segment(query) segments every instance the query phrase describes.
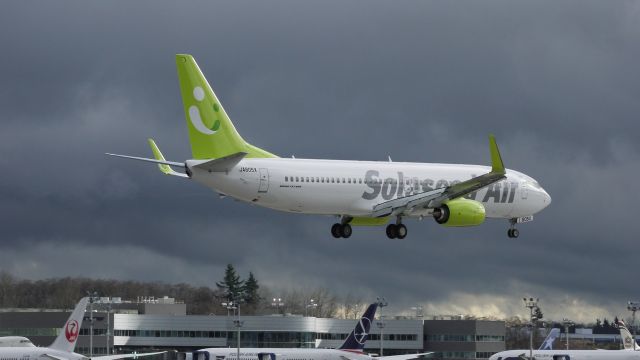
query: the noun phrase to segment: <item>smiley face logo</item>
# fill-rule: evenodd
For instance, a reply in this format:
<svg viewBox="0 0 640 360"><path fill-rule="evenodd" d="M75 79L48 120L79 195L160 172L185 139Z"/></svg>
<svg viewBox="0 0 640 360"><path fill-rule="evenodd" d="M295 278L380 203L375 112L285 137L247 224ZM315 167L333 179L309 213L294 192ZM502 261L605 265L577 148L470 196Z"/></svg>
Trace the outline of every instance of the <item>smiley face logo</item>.
<svg viewBox="0 0 640 360"><path fill-rule="evenodd" d="M71 320L69 321L68 321L65 327L65 336L68 342L72 343L77 339L79 332L79 326L77 321L75 320Z"/></svg>
<svg viewBox="0 0 640 360"><path fill-rule="evenodd" d="M189 117L190 121L196 130L203 134L207 135L211 135L215 134L220 127L220 120L215 120L209 128L205 123L201 115L200 109L197 105L193 105L188 108ZM196 86L193 90L193 95L195 100L200 103L205 99L205 93L202 87ZM213 112L218 113L219 109L219 105L214 103L213 108Z"/></svg>

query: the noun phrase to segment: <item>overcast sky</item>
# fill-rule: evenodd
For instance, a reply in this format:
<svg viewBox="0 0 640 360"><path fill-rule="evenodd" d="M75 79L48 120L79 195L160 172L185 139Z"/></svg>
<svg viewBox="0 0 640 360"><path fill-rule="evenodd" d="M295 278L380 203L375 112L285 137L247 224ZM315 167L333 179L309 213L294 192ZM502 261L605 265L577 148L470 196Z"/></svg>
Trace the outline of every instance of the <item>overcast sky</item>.
<svg viewBox="0 0 640 360"><path fill-rule="evenodd" d="M26 279L73 276L180 282L213 286L229 262L245 277L252 270L260 282L275 289L329 287L339 294L352 293L366 300L385 295L394 314L421 303L427 314L525 315L522 296L537 296L547 317L592 321L597 317L626 316L626 300L640 300L637 282L640 146L640 1L238 1L190 2L138 1L21 1L3 2L0 19L0 268ZM496 134L506 166L534 177L553 197L552 205L520 228L520 239L507 239L508 221L490 220L480 227L457 229L443 228L430 219L408 222L409 236L403 240L387 240L383 228L356 228L351 239L333 239L329 233L332 217L287 214L219 198L212 191L192 182L160 174L155 166L105 157L104 152L151 156L145 138L153 136L169 160L182 161L191 156L175 67L175 53L192 53L245 140L281 156L370 160L384 160L489 164L487 134Z"/></svg>

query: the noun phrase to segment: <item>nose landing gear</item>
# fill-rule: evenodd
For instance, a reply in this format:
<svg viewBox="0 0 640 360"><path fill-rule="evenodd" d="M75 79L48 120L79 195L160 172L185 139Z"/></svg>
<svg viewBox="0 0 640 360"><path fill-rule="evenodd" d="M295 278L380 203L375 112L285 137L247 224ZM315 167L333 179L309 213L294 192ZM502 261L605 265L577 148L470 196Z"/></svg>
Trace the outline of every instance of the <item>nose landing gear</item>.
<svg viewBox="0 0 640 360"><path fill-rule="evenodd" d="M519 232L517 228L515 228L516 222L517 224L517 219L510 219L510 227L507 233L509 238L518 238L519 236Z"/></svg>

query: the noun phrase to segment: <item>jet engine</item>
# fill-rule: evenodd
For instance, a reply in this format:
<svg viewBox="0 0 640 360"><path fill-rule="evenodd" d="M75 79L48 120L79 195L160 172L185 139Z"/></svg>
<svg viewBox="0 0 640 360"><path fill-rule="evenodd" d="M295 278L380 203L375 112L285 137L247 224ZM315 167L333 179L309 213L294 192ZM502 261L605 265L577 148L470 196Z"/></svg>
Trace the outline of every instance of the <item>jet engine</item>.
<svg viewBox="0 0 640 360"><path fill-rule="evenodd" d="M437 208L433 209L433 216L437 223L449 227L477 226L483 223L485 219L485 207L479 202L463 198L458 198L456 199L447 201Z"/></svg>

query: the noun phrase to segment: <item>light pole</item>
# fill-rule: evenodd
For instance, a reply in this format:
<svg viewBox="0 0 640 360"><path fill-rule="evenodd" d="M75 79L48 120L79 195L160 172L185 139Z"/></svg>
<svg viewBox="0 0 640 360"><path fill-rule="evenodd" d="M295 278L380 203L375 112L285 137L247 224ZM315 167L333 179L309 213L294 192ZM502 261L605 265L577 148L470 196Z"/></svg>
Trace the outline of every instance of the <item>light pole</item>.
<svg viewBox="0 0 640 360"><path fill-rule="evenodd" d="M525 307L529 308L530 312L530 360L533 360L533 354L532 356L533 348L533 333L535 325L535 321L538 318L534 316L534 311L538 310L538 298L535 299L531 297L529 298L524 297L523 300Z"/></svg>
<svg viewBox="0 0 640 360"><path fill-rule="evenodd" d="M285 304L282 300L281 298L273 298L272 301L271 306L276 308L277 312L279 312L281 307L283 307ZM283 317L284 315L284 310L282 313Z"/></svg>
<svg viewBox="0 0 640 360"><path fill-rule="evenodd" d="M90 320L89 341L89 357L92 358L93 356L93 324L94 326L93 317L93 306L94 298L97 297L97 292L94 291L92 292L87 291L87 295L89 296L90 312Z"/></svg>
<svg viewBox="0 0 640 360"><path fill-rule="evenodd" d="M640 302L634 301L628 301L627 311L628 310L632 312L632 332L634 340L635 341L636 334L635 315L636 311L640 309Z"/></svg>
<svg viewBox="0 0 640 360"><path fill-rule="evenodd" d="M314 308L314 309L318 307L318 303L313 299L310 299L308 303L306 304L305 305L305 318L308 314L308 309L310 308Z"/></svg>
<svg viewBox="0 0 640 360"><path fill-rule="evenodd" d="M379 309L380 319L380 320L381 321L377 322L377 325L380 330L380 355L378 356L382 357L383 355L383 348L384 332L383 330L385 326L384 322L384 318L382 314L382 308L388 306L388 303L384 297L380 298L379 296L377 299L377 305Z"/></svg>
<svg viewBox="0 0 640 360"><path fill-rule="evenodd" d="M423 307L419 305L417 305L413 307L410 308L415 311L415 315L417 319L422 318L423 318Z"/></svg>
<svg viewBox="0 0 640 360"><path fill-rule="evenodd" d="M242 327L243 323L240 319L240 306L239 302L228 301L222 303L222 306L226 307L228 311L228 315L229 314L229 310L236 310L237 308L237 320L233 321L235 328L236 326L237 344L237 360L241 359L240 358L240 348L241 344L240 337L240 328Z"/></svg>
<svg viewBox="0 0 640 360"><path fill-rule="evenodd" d="M106 354L110 356L110 339L111 329L110 331L111 324L110 319L110 315L112 308L112 299L110 296L108 304L107 319L106 343Z"/></svg>
<svg viewBox="0 0 640 360"><path fill-rule="evenodd" d="M574 322L567 318L565 318L564 317L563 322L565 329L566 345L566 349L569 350L569 330L570 326L574 325Z"/></svg>

